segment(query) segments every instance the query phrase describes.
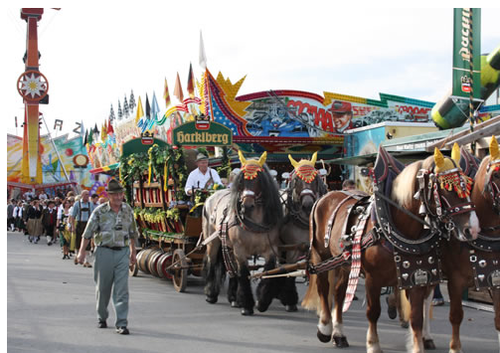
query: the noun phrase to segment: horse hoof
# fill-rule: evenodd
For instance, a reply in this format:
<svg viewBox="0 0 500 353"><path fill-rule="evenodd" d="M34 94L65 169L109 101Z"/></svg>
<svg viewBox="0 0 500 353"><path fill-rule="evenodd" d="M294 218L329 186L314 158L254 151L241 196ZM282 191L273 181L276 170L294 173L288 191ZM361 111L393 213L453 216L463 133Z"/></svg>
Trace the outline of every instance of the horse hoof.
<svg viewBox="0 0 500 353"><path fill-rule="evenodd" d="M259 312L263 312L267 311L267 310L269 306L270 305L262 305L261 302L257 301L256 306L256 307Z"/></svg>
<svg viewBox="0 0 500 353"><path fill-rule="evenodd" d="M333 345L338 348L345 348L349 347L349 345L346 337L345 336L341 336L339 337L333 337Z"/></svg>
<svg viewBox="0 0 500 353"><path fill-rule="evenodd" d="M249 308L243 308L241 311L241 315L246 316L251 316L255 313L254 312L252 308L248 309Z"/></svg>
<svg viewBox="0 0 500 353"><path fill-rule="evenodd" d="M240 307L236 301L231 301L231 307L234 308L238 308Z"/></svg>
<svg viewBox="0 0 500 353"><path fill-rule="evenodd" d="M293 304L294 305L287 305L285 306L285 310L288 312L297 312L298 310L297 305Z"/></svg>
<svg viewBox="0 0 500 353"><path fill-rule="evenodd" d="M434 343L433 339L424 339L424 348L427 350L435 350L436 348L435 344Z"/></svg>
<svg viewBox="0 0 500 353"><path fill-rule="evenodd" d="M328 343L331 339L331 337L330 335L326 335L322 334L318 329L317 334L317 336L320 341L324 343Z"/></svg>
<svg viewBox="0 0 500 353"><path fill-rule="evenodd" d="M211 303L209 304L214 304L219 300L217 299L219 298L215 297L206 296L206 302Z"/></svg>
<svg viewBox="0 0 500 353"><path fill-rule="evenodd" d="M407 321L401 321L400 325L401 325L402 328L407 329L409 326L409 322Z"/></svg>

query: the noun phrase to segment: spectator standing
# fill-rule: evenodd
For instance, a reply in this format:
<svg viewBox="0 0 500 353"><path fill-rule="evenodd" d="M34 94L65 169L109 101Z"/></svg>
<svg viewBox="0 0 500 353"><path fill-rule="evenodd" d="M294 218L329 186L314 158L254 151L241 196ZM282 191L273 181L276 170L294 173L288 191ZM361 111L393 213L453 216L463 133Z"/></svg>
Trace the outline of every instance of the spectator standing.
<svg viewBox="0 0 500 353"><path fill-rule="evenodd" d="M14 199L11 199L10 202L7 207L7 223L8 231L14 231L15 225L14 208L16 207L16 203Z"/></svg>

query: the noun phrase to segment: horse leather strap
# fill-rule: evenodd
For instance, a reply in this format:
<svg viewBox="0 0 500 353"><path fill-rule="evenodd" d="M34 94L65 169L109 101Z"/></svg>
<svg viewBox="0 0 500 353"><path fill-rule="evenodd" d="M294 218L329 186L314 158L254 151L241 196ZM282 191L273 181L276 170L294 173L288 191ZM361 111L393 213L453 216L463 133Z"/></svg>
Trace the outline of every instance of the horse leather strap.
<svg viewBox="0 0 500 353"><path fill-rule="evenodd" d="M336 216L341 206L346 202L354 198L358 200L362 199L363 198L367 196L362 195L354 194L347 191L342 191L343 193L347 195L347 197L342 200L336 207L330 217L328 221L327 226L325 232L324 244L325 248L329 248L329 242L331 237L331 233Z"/></svg>
<svg viewBox="0 0 500 353"><path fill-rule="evenodd" d="M373 203L370 203L367 208L365 214L361 218L356 228L356 233L352 245L351 264L351 268L349 276L348 285L342 311L345 312L348 310L353 300L359 279L359 275L361 267L361 241L365 228L367 221L370 216L371 210Z"/></svg>

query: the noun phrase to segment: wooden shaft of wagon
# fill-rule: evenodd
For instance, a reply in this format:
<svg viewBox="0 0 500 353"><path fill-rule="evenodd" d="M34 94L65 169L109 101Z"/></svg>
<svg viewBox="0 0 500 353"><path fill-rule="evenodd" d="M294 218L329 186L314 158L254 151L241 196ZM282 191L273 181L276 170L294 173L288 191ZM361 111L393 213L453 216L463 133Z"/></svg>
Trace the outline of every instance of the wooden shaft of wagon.
<svg viewBox="0 0 500 353"><path fill-rule="evenodd" d="M294 264L289 264L281 266L280 267L259 273L250 276L251 279L256 278L260 278L264 276L275 275L284 274L301 269L305 269L306 267L306 263L305 261L301 261Z"/></svg>
<svg viewBox="0 0 500 353"><path fill-rule="evenodd" d="M279 250L292 250L307 251L309 248L309 244L307 243L299 243L299 244L281 245L278 246Z"/></svg>

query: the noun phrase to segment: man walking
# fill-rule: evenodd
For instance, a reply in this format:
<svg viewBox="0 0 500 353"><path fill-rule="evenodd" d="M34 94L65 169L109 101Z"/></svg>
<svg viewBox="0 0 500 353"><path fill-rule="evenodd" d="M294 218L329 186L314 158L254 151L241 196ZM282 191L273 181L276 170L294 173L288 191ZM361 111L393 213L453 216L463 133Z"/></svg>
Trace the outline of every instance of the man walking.
<svg viewBox="0 0 500 353"><path fill-rule="evenodd" d="M96 245L94 264L94 279L96 286L96 293L98 324L98 328L107 328L108 306L111 294L113 295L113 304L116 315L115 327L118 334L129 334L127 323L129 295L128 288L129 264L135 264L136 260L135 242L138 236L137 228L132 208L123 201L124 189L117 180L113 179L108 183L107 190L109 201L98 206L91 215L83 234L82 241L78 255L78 263L85 263L85 249L93 237Z"/></svg>
<svg viewBox="0 0 500 353"><path fill-rule="evenodd" d="M81 193L81 199L73 205L72 212L70 216L69 223L70 231L75 231L76 240L75 244L77 252L78 251L82 238L82 234L92 213L94 209L94 205L89 199L89 191L84 189ZM89 262L85 262L83 267L92 267ZM86 251L90 251L90 243L87 248L82 250ZM77 259L75 259L75 264L77 264Z"/></svg>

